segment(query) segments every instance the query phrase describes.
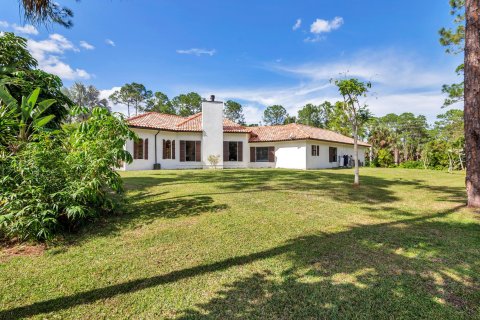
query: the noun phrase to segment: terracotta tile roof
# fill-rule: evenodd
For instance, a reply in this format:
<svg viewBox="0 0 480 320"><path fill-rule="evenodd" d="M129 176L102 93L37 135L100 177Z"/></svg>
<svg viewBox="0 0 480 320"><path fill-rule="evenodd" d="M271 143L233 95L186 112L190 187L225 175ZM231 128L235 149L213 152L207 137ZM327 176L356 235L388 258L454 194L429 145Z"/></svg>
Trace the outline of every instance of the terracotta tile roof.
<svg viewBox="0 0 480 320"><path fill-rule="evenodd" d="M346 144L354 144L353 138L351 138L335 132L323 129L308 126L300 124L289 124L287 125L252 127L251 128L251 136L248 142L269 142L278 141L301 140L317 140L334 142ZM370 146L369 144L361 141L357 143L362 146Z"/></svg>
<svg viewBox="0 0 480 320"><path fill-rule="evenodd" d="M140 115L128 118L127 121L130 126L148 128L156 129L175 130L178 124L185 120L185 118L180 116L175 115L163 114L155 112L149 112Z"/></svg>
<svg viewBox="0 0 480 320"><path fill-rule="evenodd" d="M150 112L135 116L127 119L128 124L133 127L149 128L169 131L192 132L202 132L202 113L198 113L188 117L183 117L175 115L164 114L155 112ZM235 133L249 133L251 130L232 121L224 118L223 123L224 132Z"/></svg>
<svg viewBox="0 0 480 320"><path fill-rule="evenodd" d="M248 142L267 142L297 140L317 140L334 142L346 144L353 144L353 139L335 132L327 130L299 124L293 124L273 126L250 127L246 127L239 125L228 119L224 118L223 123L224 132L233 133L252 133ZM188 117L184 117L154 112L149 112L127 119L128 124L133 127L147 128L170 131L189 132L202 132L202 113L198 113ZM359 145L366 146L371 146L367 143L359 141Z"/></svg>

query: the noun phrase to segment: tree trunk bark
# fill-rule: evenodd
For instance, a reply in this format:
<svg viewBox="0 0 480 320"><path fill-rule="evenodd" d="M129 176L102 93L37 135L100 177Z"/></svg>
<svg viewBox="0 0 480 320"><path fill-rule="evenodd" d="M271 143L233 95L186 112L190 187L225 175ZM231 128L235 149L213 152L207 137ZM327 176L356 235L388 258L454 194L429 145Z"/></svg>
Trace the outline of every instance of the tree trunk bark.
<svg viewBox="0 0 480 320"><path fill-rule="evenodd" d="M358 126L355 126L354 131L354 168L355 166L354 173L354 185L357 186L359 185L359 173L358 154Z"/></svg>
<svg viewBox="0 0 480 320"><path fill-rule="evenodd" d="M394 161L397 166L399 163L399 150L397 146L395 146L394 149Z"/></svg>
<svg viewBox="0 0 480 320"><path fill-rule="evenodd" d="M466 12L465 49L465 58L464 83L465 87L464 96L465 147L466 153L466 188L468 201L467 204L471 207L480 207L480 20L480 7L479 0L466 0L465 6Z"/></svg>

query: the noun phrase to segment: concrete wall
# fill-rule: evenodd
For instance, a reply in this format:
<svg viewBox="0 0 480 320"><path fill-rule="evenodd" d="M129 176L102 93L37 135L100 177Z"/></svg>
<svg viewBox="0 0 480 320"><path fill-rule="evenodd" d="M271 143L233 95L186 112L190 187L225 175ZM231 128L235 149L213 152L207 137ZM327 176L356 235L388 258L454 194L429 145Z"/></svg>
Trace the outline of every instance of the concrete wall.
<svg viewBox="0 0 480 320"><path fill-rule="evenodd" d="M202 160L205 168L214 168L207 159L210 155L219 156L219 162L216 167L219 168L223 168L223 109L224 105L223 102L211 101L202 101L202 126L203 130L202 149Z"/></svg>
<svg viewBox="0 0 480 320"><path fill-rule="evenodd" d="M353 146L342 144L330 143L321 141L317 141L309 140L306 147L306 168L309 169L335 168L344 165L338 160L344 155L354 155L354 150ZM337 162L329 162L329 147L337 147ZM359 160L365 163L365 155L367 148L359 146ZM320 149L319 156L312 156L312 145L319 145Z"/></svg>

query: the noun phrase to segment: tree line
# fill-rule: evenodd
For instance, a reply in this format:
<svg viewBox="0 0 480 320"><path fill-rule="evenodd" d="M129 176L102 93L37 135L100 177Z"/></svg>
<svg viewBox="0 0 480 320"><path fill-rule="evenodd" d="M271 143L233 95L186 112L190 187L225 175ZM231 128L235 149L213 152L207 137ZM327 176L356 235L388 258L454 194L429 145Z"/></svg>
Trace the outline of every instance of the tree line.
<svg viewBox="0 0 480 320"><path fill-rule="evenodd" d="M371 166L384 167L401 166L405 167L459 170L465 168L465 156L463 132L463 111L456 109L449 110L439 115L433 124L429 124L425 116L408 113L397 114L391 113L381 117L374 117L366 107L362 115L362 125L357 128L359 138L368 142L372 145L367 161ZM133 82L125 85L111 95L108 100L99 98L100 91L91 85L87 86L81 83L76 83L63 91L75 104L90 108L101 106L109 109L109 102L116 104L120 103L126 105L128 114L133 107L134 115L145 112L157 112L185 116L189 116L201 111L202 98L198 93L192 92L178 95L171 99L164 93L159 91L153 93L142 84ZM297 115L289 115L285 107L281 105L274 105L266 107L263 113L263 125L278 125L296 123L330 130L351 137L355 136L351 125L352 121L345 112L343 101L330 102L326 101L319 104L308 103L298 110ZM246 125L243 107L239 102L228 100L225 104L224 112L226 118L242 125Z"/></svg>

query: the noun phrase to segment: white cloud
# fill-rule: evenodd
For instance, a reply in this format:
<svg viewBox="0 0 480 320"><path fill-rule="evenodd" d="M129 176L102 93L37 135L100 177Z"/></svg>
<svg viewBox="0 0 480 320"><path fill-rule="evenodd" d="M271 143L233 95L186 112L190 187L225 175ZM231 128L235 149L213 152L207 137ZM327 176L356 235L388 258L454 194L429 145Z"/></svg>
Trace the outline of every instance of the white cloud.
<svg viewBox="0 0 480 320"><path fill-rule="evenodd" d="M4 28L8 28L9 27L9 23L6 21L0 21L0 27Z"/></svg>
<svg viewBox="0 0 480 320"><path fill-rule="evenodd" d="M80 46L85 49L87 50L91 50L95 49L95 47L87 42L85 41L80 41Z"/></svg>
<svg viewBox="0 0 480 320"><path fill-rule="evenodd" d="M215 48L210 50L198 48L190 48L192 49L183 50L181 49L175 51L179 54L189 54L198 56L205 55L213 56L216 52Z"/></svg>
<svg viewBox="0 0 480 320"><path fill-rule="evenodd" d="M116 86L109 89L105 89L101 90L100 91L99 99L109 99L110 95L114 93L116 91L120 90L121 86ZM110 106L112 111L114 112L118 112L123 113L126 117L128 113L127 106L123 104L113 104L110 100L109 102L109 106ZM131 107L131 112L134 112L134 108Z"/></svg>
<svg viewBox="0 0 480 320"><path fill-rule="evenodd" d="M274 87L267 86L263 87L259 86L236 89L225 88L217 90L210 88L206 88L205 92L214 92L220 100L233 99L238 100L248 107L248 118L245 106L246 119L248 123L259 123L264 109L267 105L280 104L284 106L290 114L295 115L301 107L308 103L318 104L326 100L332 102L339 101L341 97L334 85L329 82L331 78L340 78L346 76L372 82L371 94L365 101L373 113L378 116L393 112L398 113L408 112L425 115L430 122L434 121L437 114L442 112L441 106L445 97L441 92L441 84L458 81L453 71L454 66L429 63L417 57L392 50L366 51L347 57L343 57L331 62L313 62L297 65L280 65L276 62L267 68L274 72L279 72L292 79L296 84Z"/></svg>
<svg viewBox="0 0 480 320"><path fill-rule="evenodd" d="M40 67L41 69L45 71L56 75L63 79L69 80L84 79L90 79L90 74L83 69L78 68L74 69L67 64L61 61L57 58L52 57L47 63Z"/></svg>
<svg viewBox="0 0 480 320"><path fill-rule="evenodd" d="M304 42L308 42L313 43L318 42L326 38L320 34L328 33L339 28L343 25L344 21L342 17L336 17L332 20L317 19L310 25L310 31L313 35L308 37L304 39Z"/></svg>
<svg viewBox="0 0 480 320"><path fill-rule="evenodd" d="M293 24L292 30L294 30L294 31L300 28L302 23L302 20L301 19L297 19L294 25Z"/></svg>
<svg viewBox="0 0 480 320"><path fill-rule="evenodd" d="M37 41L32 39L28 39L27 46L33 57L38 60L38 68L56 75L65 80L88 79L92 76L85 70L80 68L73 68L62 60L62 56L65 52L70 51L78 52L79 50L73 44L73 43L63 36L59 34L50 34L48 39Z"/></svg>
<svg viewBox="0 0 480 320"><path fill-rule="evenodd" d="M114 41L110 39L106 39L105 42L106 44L111 46L113 47L117 46L116 45Z"/></svg>
<svg viewBox="0 0 480 320"><path fill-rule="evenodd" d="M262 109L261 111L258 107L251 105L247 105L243 106L243 111L245 119L246 124L257 124L261 121L263 114Z"/></svg>
<svg viewBox="0 0 480 320"><path fill-rule="evenodd" d="M34 35L38 35L39 32L38 31L33 25L28 24L23 26L18 26L20 25L13 24L12 26L15 32L25 34Z"/></svg>
<svg viewBox="0 0 480 320"><path fill-rule="evenodd" d="M312 23L310 28L310 32L315 34L326 33L330 32L330 31L338 29L342 25L343 25L344 21L342 17L335 17L334 19L330 21L321 19L317 19Z"/></svg>

